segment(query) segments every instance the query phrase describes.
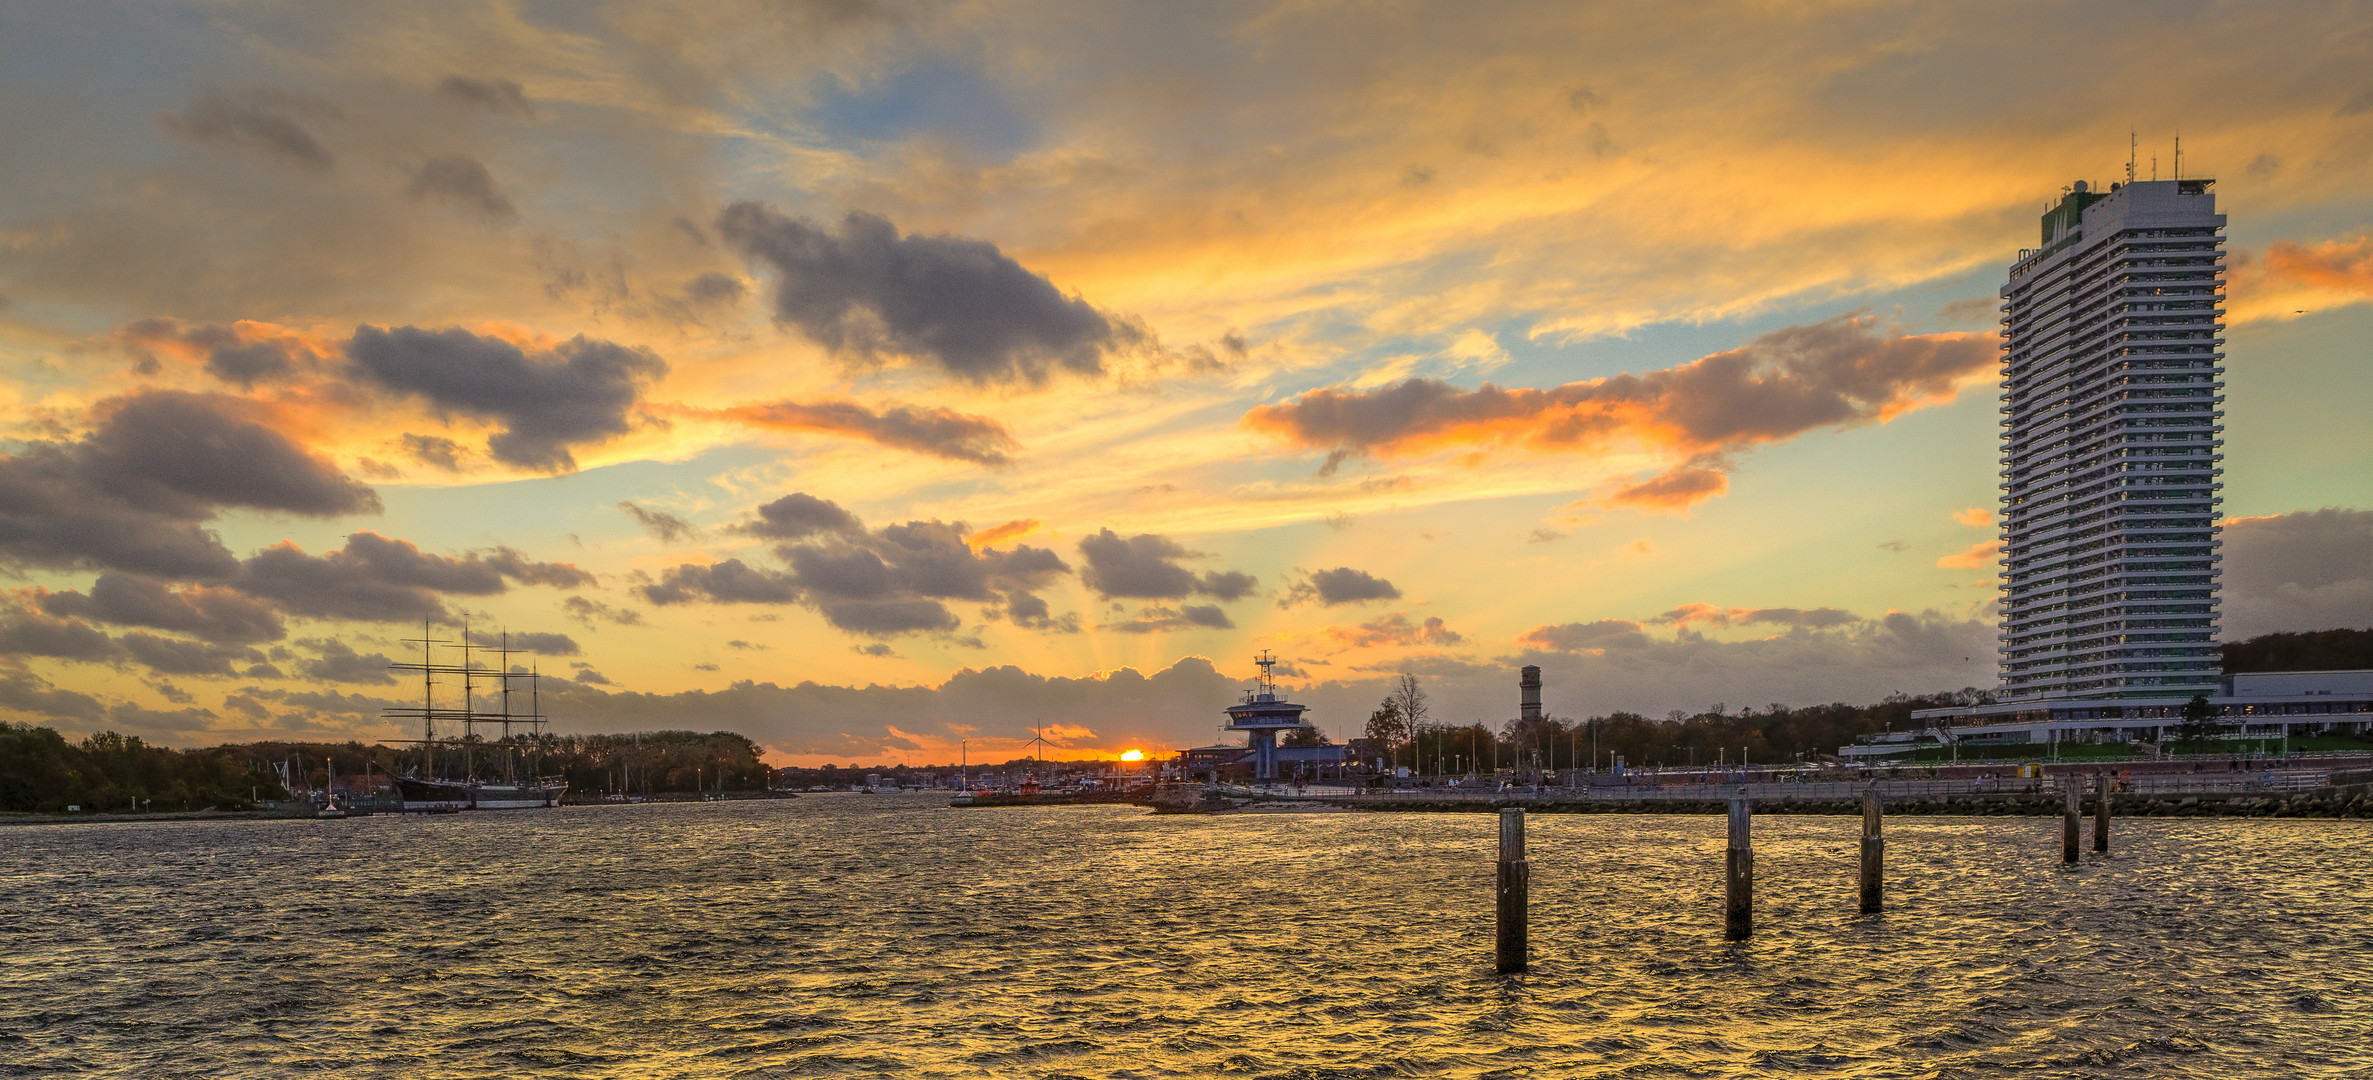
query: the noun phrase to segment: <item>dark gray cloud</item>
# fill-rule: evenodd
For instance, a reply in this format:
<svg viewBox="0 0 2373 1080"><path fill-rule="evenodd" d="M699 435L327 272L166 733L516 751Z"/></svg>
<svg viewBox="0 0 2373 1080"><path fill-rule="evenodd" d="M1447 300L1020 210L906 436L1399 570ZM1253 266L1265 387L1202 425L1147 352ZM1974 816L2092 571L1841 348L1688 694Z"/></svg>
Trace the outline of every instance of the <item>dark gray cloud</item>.
<svg viewBox="0 0 2373 1080"><path fill-rule="evenodd" d="M397 680L388 667L396 661L381 653L359 654L344 642L333 638L301 639L298 644L318 654L297 664L297 673L304 678L320 681L352 684L391 685Z"/></svg>
<svg viewBox="0 0 2373 1080"><path fill-rule="evenodd" d="M1400 599L1402 592L1390 582L1354 568L1339 567L1310 573L1305 580L1293 582L1279 602L1281 608L1314 601L1325 607L1347 604Z"/></svg>
<svg viewBox="0 0 2373 1080"><path fill-rule="evenodd" d="M1320 637L1336 645L1338 651L1379 647L1444 646L1459 644L1465 640L1462 634L1450 629L1440 616L1429 616L1420 623L1412 622L1405 613L1396 611L1352 627L1330 626L1321 629Z"/></svg>
<svg viewBox="0 0 2373 1080"><path fill-rule="evenodd" d="M1650 641L1641 623L1627 620L1604 619L1584 624L1580 622L1538 626L1518 637L1517 643L1524 648L1539 651L1577 653L1598 650L1645 647Z"/></svg>
<svg viewBox="0 0 2373 1080"><path fill-rule="evenodd" d="M2373 627L2373 511L2335 508L2233 520L2224 523L2222 636L2227 640L2239 640L2266 633Z"/></svg>
<svg viewBox="0 0 2373 1080"><path fill-rule="evenodd" d="M710 305L738 303L748 292L748 285L740 278L717 271L709 271L701 274L687 282L684 288L685 297L697 304Z"/></svg>
<svg viewBox="0 0 2373 1080"><path fill-rule="evenodd" d="M482 109L492 113L513 115L524 118L533 118L537 112L519 83L505 78L476 78L453 75L445 77L438 85L435 95L445 100Z"/></svg>
<svg viewBox="0 0 2373 1080"><path fill-rule="evenodd" d="M132 659L161 674L209 677L228 677L238 674L233 662L260 662L264 656L252 648L164 637L136 631L121 636L119 642Z"/></svg>
<svg viewBox="0 0 2373 1080"><path fill-rule="evenodd" d="M380 501L370 488L345 476L327 460L308 453L284 435L242 415L251 407L241 399L165 390L150 390L105 402L95 409L101 423L79 446L88 477L136 505L171 507L176 516L193 517L212 507L244 507L322 517L381 511Z"/></svg>
<svg viewBox="0 0 2373 1080"><path fill-rule="evenodd" d="M596 580L593 574L570 563L536 561L515 549L503 545L473 555L504 577L522 585L538 585L560 589L571 589L594 585Z"/></svg>
<svg viewBox="0 0 2373 1080"><path fill-rule="evenodd" d="M142 359L144 365L153 365L154 357L149 350L161 348L189 356L203 356L202 367L216 379L250 389L254 384L280 380L317 367L320 360L302 341L294 337L263 332L251 324L184 323L170 318L157 317L133 321L116 330L114 340Z"/></svg>
<svg viewBox="0 0 2373 1080"><path fill-rule="evenodd" d="M945 407L926 408L898 404L878 411L852 401L784 402L731 408L725 413L736 419L764 427L843 434L865 439L880 445L919 452L933 456L994 466L1008 464L1019 445L1003 425L988 417L961 413Z"/></svg>
<svg viewBox="0 0 2373 1080"><path fill-rule="evenodd" d="M115 659L120 653L118 646L107 634L78 620L56 618L24 609L11 609L0 613L0 656L19 657L42 657L95 663Z"/></svg>
<svg viewBox="0 0 2373 1080"><path fill-rule="evenodd" d="M167 129L193 140L222 142L257 149L315 172L328 173L335 169L335 156L285 112L263 103L243 104L209 92L182 114L163 118Z"/></svg>
<svg viewBox="0 0 2373 1080"><path fill-rule="evenodd" d="M799 599L799 590L786 574L774 570L752 567L738 559L729 559L711 564L684 564L669 568L654 582L640 586L637 591L650 603L664 605L690 602L788 604Z"/></svg>
<svg viewBox="0 0 2373 1080"><path fill-rule="evenodd" d="M1871 422L1945 395L1997 364L1997 339L1991 334L1884 335L1869 316L1847 316L1770 332L1741 347L1668 369L1568 384L1547 390L1499 388L1488 383L1469 391L1438 380L1418 378L1368 391L1314 390L1289 403L1253 408L1244 422L1300 446L1329 452L1329 468L1346 457L1416 452L1497 443L1524 444L1551 450L1587 451L1625 440L1692 455L1690 464L1642 485L1631 501L1683 505L1719 493L1723 476L1719 455L1796 436L1810 430Z"/></svg>
<svg viewBox="0 0 2373 1080"><path fill-rule="evenodd" d="M111 572L99 574L87 595L77 591L41 592L37 601L43 611L56 616L85 618L107 623L173 631L218 644L244 645L281 639L286 633L281 618L260 600L230 588L205 586L175 588L168 583L137 575Z"/></svg>
<svg viewBox="0 0 2373 1080"><path fill-rule="evenodd" d="M745 255L771 267L776 274L775 316L843 357L870 364L898 358L928 365L969 383L1039 383L1057 371L1100 374L1107 353L1137 345L1146 335L1132 324L1107 316L1080 298L1064 296L1049 280L1024 268L989 243L950 236L901 235L888 219L857 212L846 215L837 233L746 200L730 206L715 223L720 236Z"/></svg>
<svg viewBox="0 0 2373 1080"><path fill-rule="evenodd" d="M446 472L460 472L466 467L465 459L472 453L456 441L440 436L423 435L408 432L401 434L401 444L406 456L415 461Z"/></svg>
<svg viewBox="0 0 2373 1080"><path fill-rule="evenodd" d="M472 156L456 154L433 158L423 162L413 174L406 194L415 199L433 199L477 214L491 221L508 222L518 218L516 207L503 192L485 165Z"/></svg>
<svg viewBox="0 0 2373 1080"><path fill-rule="evenodd" d="M247 415L253 406L239 399L154 389L102 402L93 409L94 429L76 441L37 441L0 458L0 566L118 570L178 579L222 579L236 572L237 562L204 524L225 508L243 507L323 517L380 511L376 493Z"/></svg>
<svg viewBox="0 0 2373 1080"><path fill-rule="evenodd" d="M1654 716L1674 707L1692 711L1723 703L1870 703L1892 693L1924 693L1993 683L1998 632L1991 619L1891 612L1885 616L1827 627L1791 626L1783 632L1728 642L1681 627L1670 638L1651 635L1642 624L1618 619L1540 627L1518 638L1523 652L1503 659L1503 690L1485 683L1477 689L1505 702L1503 715L1514 715L1514 665L1532 663L1544 667L1545 695L1561 715L1583 715L1625 708Z"/></svg>
<svg viewBox="0 0 2373 1080"><path fill-rule="evenodd" d="M1695 624L1716 627L1747 626L1761 624L1823 629L1851 625L1864 621L1861 617L1844 610L1826 607L1811 609L1780 607L1752 609L1726 608L1700 603L1692 603L1668 611L1647 621L1654 624L1686 626Z"/></svg>
<svg viewBox="0 0 2373 1080"><path fill-rule="evenodd" d="M646 509L630 501L620 501L617 506L640 524L655 537L666 543L673 544L700 537L700 530L685 519L671 513Z"/></svg>
<svg viewBox="0 0 2373 1080"><path fill-rule="evenodd" d="M621 608L580 596L572 596L565 599L562 606L570 618L583 624L591 630L597 621L619 625L639 625L642 621L641 613L631 608Z"/></svg>
<svg viewBox="0 0 2373 1080"><path fill-rule="evenodd" d="M456 328L434 331L407 326L388 329L360 325L346 347L357 370L383 387L420 395L443 409L500 421L506 427L488 440L490 454L507 464L549 472L573 471L576 465L570 448L603 442L631 430L629 414L645 384L665 374L668 366L651 352L578 336L550 350L531 353L507 341Z"/></svg>
<svg viewBox="0 0 2373 1080"><path fill-rule="evenodd" d="M799 492L758 507L756 518L736 527L739 532L780 540L776 550L788 571L753 567L736 558L715 564L674 566L640 592L654 604L692 602L806 604L844 631L878 637L917 632L954 633L962 622L946 605L950 600L988 604L983 614L1035 629L1076 629L1076 619L1055 618L1035 592L1071 570L1053 551L1027 546L972 549L964 522L913 521L872 530L838 505Z"/></svg>
<svg viewBox="0 0 2373 1080"><path fill-rule="evenodd" d="M793 493L757 507L758 520L736 526L736 530L755 536L780 540L798 540L829 533L852 535L862 534L864 528L858 518L836 504L804 493Z"/></svg>
<svg viewBox="0 0 2373 1080"><path fill-rule="evenodd" d="M243 562L236 586L294 615L374 622L409 622L446 616L441 594L480 596L505 592L508 581L567 588L587 583L591 576L570 564L534 562L507 548L458 556L424 554L414 544L365 531L349 535L343 548L316 557L287 542L268 548Z"/></svg>
<svg viewBox="0 0 2373 1080"><path fill-rule="evenodd" d="M574 656L582 653L579 644L566 634L551 632L499 631L470 631L469 638L478 646L490 649L507 648L516 653L528 653L551 656Z"/></svg>
<svg viewBox="0 0 2373 1080"><path fill-rule="evenodd" d="M1159 605L1142 607L1135 619L1107 625L1104 629L1127 633L1151 633L1193 629L1233 629L1234 625L1218 605L1183 605L1176 609Z"/></svg>
<svg viewBox="0 0 2373 1080"><path fill-rule="evenodd" d="M1240 599L1257 587L1257 579L1237 571L1209 571L1198 574L1178 564L1183 560L1209 558L1159 534L1144 534L1123 538L1108 528L1080 541L1079 548L1086 561L1081 580L1104 598L1177 599L1193 595L1208 595L1224 602Z"/></svg>
<svg viewBox="0 0 2373 1080"><path fill-rule="evenodd" d="M960 732L973 736L972 753L980 760L983 736L1027 741L1033 722L1087 727L1107 742L1186 745L1208 742L1214 705L1237 699L1240 679L1219 672L1203 657L1188 656L1163 669L1144 672L1125 667L1081 678L1041 675L1008 665L963 669L936 686L847 686L808 682L790 686L741 680L716 690L661 694L606 692L581 685L546 689L547 710L586 730L627 730L665 720L670 726L740 731L778 751L850 761L876 759L899 738L891 729L937 736L953 761Z"/></svg>
<svg viewBox="0 0 2373 1080"><path fill-rule="evenodd" d="M104 717L105 705L90 695L58 688L31 672L0 669L0 709L59 721L95 723Z"/></svg>

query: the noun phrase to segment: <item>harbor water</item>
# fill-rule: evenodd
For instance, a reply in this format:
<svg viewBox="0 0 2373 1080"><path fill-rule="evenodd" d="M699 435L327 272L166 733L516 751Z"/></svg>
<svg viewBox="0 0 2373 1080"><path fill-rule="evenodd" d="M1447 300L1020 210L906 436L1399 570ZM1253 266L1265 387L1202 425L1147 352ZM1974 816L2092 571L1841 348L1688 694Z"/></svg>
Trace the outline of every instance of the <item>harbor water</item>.
<svg viewBox="0 0 2373 1080"><path fill-rule="evenodd" d="M1718 816L1536 815L1530 824L1532 971L1505 977L1492 972L1493 816L1484 814L1273 814L1161 817L1123 806L949 809L941 796L847 794L768 802L611 806L405 818L20 826L0 830L0 1076L195 1077L1972 1077L2352 1077L2373 1074L2373 822L2119 819L2113 856L2063 869L2057 819L1890 818L1888 912L1855 914L1856 817L1758 818L1755 937L1722 940L1723 820Z"/></svg>

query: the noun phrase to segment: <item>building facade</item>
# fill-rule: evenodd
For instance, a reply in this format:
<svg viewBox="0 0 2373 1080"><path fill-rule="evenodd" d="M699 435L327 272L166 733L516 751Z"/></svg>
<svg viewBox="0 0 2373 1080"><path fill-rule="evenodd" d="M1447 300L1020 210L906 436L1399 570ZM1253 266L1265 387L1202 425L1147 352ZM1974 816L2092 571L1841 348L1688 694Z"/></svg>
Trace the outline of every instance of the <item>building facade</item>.
<svg viewBox="0 0 2373 1080"><path fill-rule="evenodd" d="M2220 692L2217 641L2223 327L2222 215L2216 213L2211 180L2129 181L2099 193L2078 181L2041 220L2041 247L2020 252L2003 289L2001 693L2004 701L2180 699Z"/></svg>

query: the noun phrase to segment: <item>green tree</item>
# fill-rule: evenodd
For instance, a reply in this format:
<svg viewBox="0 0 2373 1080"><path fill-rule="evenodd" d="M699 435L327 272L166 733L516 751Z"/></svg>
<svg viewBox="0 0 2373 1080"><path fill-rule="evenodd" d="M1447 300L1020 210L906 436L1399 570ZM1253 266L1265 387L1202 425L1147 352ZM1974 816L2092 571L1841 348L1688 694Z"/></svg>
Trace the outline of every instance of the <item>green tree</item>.
<svg viewBox="0 0 2373 1080"><path fill-rule="evenodd" d="M2204 693L2195 696L2183 706L2177 731L2177 740L2179 744L2194 748L2209 741L2215 734L2216 711Z"/></svg>
<svg viewBox="0 0 2373 1080"><path fill-rule="evenodd" d="M1392 697L1387 696L1367 720L1364 736L1379 747L1388 761L1397 761L1397 749L1401 740L1402 720L1398 705Z"/></svg>

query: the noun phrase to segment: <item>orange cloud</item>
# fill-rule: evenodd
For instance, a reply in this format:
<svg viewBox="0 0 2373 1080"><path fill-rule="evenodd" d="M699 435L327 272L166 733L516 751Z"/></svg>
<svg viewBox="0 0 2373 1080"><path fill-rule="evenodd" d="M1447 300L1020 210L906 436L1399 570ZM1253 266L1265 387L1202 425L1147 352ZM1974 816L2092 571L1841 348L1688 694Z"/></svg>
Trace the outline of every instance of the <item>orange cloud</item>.
<svg viewBox="0 0 2373 1080"><path fill-rule="evenodd" d="M1993 566L1998 561L2002 547L2001 540L1991 540L1978 543L1963 552L1939 558L1936 563L1937 567L1967 569Z"/></svg>
<svg viewBox="0 0 2373 1080"><path fill-rule="evenodd" d="M1301 448L1328 452L1328 471L1347 458L1406 455L1497 446L1517 446L1545 452L1598 452L1636 445L1682 457L1686 464L1614 492L1615 503L1679 510L1726 491L1727 481L1718 455L1795 437L1813 429L1883 422L1910 410L1952 399L1962 387L1990 376L1997 362L1995 335L1972 333L1884 336L1870 315L1850 315L1764 334L1746 345L1673 368L1536 389L1505 389L1486 383L1472 391L1422 377L1367 391L1322 388L1283 404L1255 407L1242 423Z"/></svg>
<svg viewBox="0 0 2373 1080"><path fill-rule="evenodd" d="M1041 523L1036 519L1018 519L971 533L965 537L965 543L977 552L1005 541L1018 539L1038 531Z"/></svg>
<svg viewBox="0 0 2373 1080"><path fill-rule="evenodd" d="M2265 277L2283 279L2336 291L2355 292L2373 298L2373 235L2349 240L2334 240L2306 246L2286 241L2270 245L2258 266Z"/></svg>
<svg viewBox="0 0 2373 1080"><path fill-rule="evenodd" d="M1605 498L1608 503L1652 511L1685 512L1698 503L1725 494L1728 487L1728 475L1717 469L1695 466L1680 466L1639 483L1620 488Z"/></svg>
<svg viewBox="0 0 2373 1080"><path fill-rule="evenodd" d="M1323 626L1314 636L1335 646L1337 651L1385 646L1438 645L1453 645L1465 640L1463 635L1448 628L1441 617L1431 615L1421 623L1412 623L1405 613L1395 612L1353 627Z"/></svg>
<svg viewBox="0 0 2373 1080"><path fill-rule="evenodd" d="M1993 521L1991 511L1981 507L1973 507L1954 512L1951 516L1955 522L1975 528L1983 528L1992 525Z"/></svg>

